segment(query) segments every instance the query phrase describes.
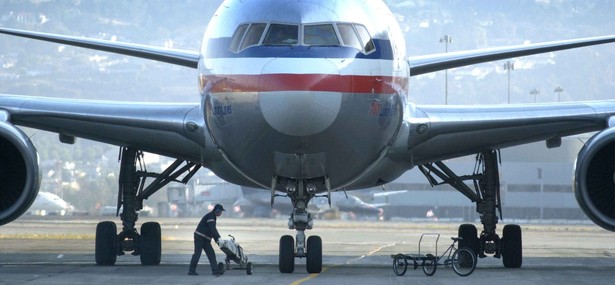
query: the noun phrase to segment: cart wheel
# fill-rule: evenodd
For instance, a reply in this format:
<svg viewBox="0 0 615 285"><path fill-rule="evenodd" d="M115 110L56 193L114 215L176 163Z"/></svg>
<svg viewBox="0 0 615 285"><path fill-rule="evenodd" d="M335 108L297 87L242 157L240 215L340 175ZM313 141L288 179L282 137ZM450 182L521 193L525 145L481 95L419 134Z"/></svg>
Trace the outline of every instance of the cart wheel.
<svg viewBox="0 0 615 285"><path fill-rule="evenodd" d="M427 254L425 259L423 261L422 265L422 269L425 275L428 276L433 276L435 273L437 268L437 264L436 257L431 254Z"/></svg>
<svg viewBox="0 0 615 285"><path fill-rule="evenodd" d="M218 264L218 271L221 275L222 274L225 272L225 267L224 263L220 262Z"/></svg>
<svg viewBox="0 0 615 285"><path fill-rule="evenodd" d="M401 254L399 254L394 257L393 262L393 269L394 273L398 276L402 276L406 273L407 269L407 261L405 255Z"/></svg>
<svg viewBox="0 0 615 285"><path fill-rule="evenodd" d="M250 262L248 262L246 266L246 271L247 275L252 275L252 263Z"/></svg>
<svg viewBox="0 0 615 285"><path fill-rule="evenodd" d="M455 251L452 256L452 266L454 271L460 276L467 276L471 274L475 270L477 261L476 256L472 250L464 247L465 248L460 248Z"/></svg>

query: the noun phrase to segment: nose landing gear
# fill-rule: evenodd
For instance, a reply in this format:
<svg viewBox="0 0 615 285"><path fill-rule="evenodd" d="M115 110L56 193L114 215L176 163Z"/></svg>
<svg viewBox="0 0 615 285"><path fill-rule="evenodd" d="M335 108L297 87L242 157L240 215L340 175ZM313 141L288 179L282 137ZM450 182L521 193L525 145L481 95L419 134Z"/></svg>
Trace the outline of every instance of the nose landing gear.
<svg viewBox="0 0 615 285"><path fill-rule="evenodd" d="M313 229L313 220L312 216L307 210L307 206L310 199L314 197L317 192L317 186L313 183L309 183L306 188L302 180L299 184L299 188L287 193L288 197L291 198L294 208L288 221L288 227L297 231L295 239L289 235L285 235L281 237L279 247L279 269L281 273L292 273L294 270L295 258L306 258L306 268L308 273L320 273L322 270L322 239L318 236L312 236L308 237L306 242L305 230ZM328 183L323 183L319 185L328 185ZM289 189L295 189L291 187L286 187Z"/></svg>

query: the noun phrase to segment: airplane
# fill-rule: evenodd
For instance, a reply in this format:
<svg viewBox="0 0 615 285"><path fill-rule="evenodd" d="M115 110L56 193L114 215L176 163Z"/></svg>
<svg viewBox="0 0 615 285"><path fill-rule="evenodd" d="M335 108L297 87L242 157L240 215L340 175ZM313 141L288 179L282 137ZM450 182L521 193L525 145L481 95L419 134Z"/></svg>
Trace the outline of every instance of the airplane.
<svg viewBox="0 0 615 285"><path fill-rule="evenodd" d="M327 214L336 211L348 214L349 219L356 219L360 217L365 218L375 218L379 220L384 220L384 211L383 207L387 204L374 204L368 203L359 198L358 196L344 193L335 192L343 195L338 195L334 201L335 209L330 208L325 205L320 205L320 211L315 215L326 218Z"/></svg>
<svg viewBox="0 0 615 285"><path fill-rule="evenodd" d="M30 215L38 215L42 216L53 215L61 216L70 215L74 213L74 207L57 195L49 192L38 192L38 194L34 201L26 213Z"/></svg>
<svg viewBox="0 0 615 285"><path fill-rule="evenodd" d="M276 217L281 214L292 213L294 207L290 200L285 199L277 202L272 205L270 203L270 195L261 189L248 187L241 187L241 195L233 204L233 211L241 217L256 217L269 218ZM344 193L338 192L333 192L331 201L334 205L334 208L329 207L326 202L322 200L313 200L308 206L307 210L312 216L319 217L324 217L328 214L336 211L348 213L354 216L367 216L383 218L383 211L382 207L386 204L370 204L363 201L358 197L354 195L347 195L343 197ZM335 194L342 194L342 196L335 197Z"/></svg>
<svg viewBox="0 0 615 285"><path fill-rule="evenodd" d="M261 189L249 187L241 187L241 195L233 204L233 211L238 215L242 217L251 217L272 218L284 213L287 214L292 212L294 208L292 203L288 200L284 199L272 205L270 201L271 198L269 193L265 192Z"/></svg>
<svg viewBox="0 0 615 285"><path fill-rule="evenodd" d="M473 224L459 226L460 246L470 247L481 257L489 255L501 259L506 268L520 268L523 260L521 228L517 225L504 225L501 237L496 231L501 212L498 162L500 149L545 140L547 147L557 147L564 136L597 131L580 151L577 159L573 184L579 205L591 220L604 229L615 231L613 180L615 129L615 100L542 104L446 106L417 105L409 100L409 79L416 76L479 63L615 42L614 35L407 57L404 37L391 11L383 1L333 0L312 1L282 0L247 1L228 0L221 4L209 23L199 51L190 51L6 28L0 28L0 33L147 59L195 69L198 74L198 99L193 103L137 103L0 95L0 126L1 160L0 225L11 222L25 212L36 197L40 182L36 149L20 126L58 133L60 142L71 144L78 137L119 146L121 151L118 208L122 206L122 229L118 234L115 222L103 221L97 225L95 255L97 265L113 265L119 255L132 251L144 265L160 264L160 225L155 222L144 223L139 232L135 226L143 201L170 182L187 182L201 166L207 168L226 181L243 186L265 189L271 193L271 204L277 195L288 196L294 206L288 221L288 228L296 231L295 237L286 234L279 240L279 271L285 273L295 272L295 258L306 258L306 270L310 273L322 272L322 240L317 234L306 238L305 231L314 228L313 218L306 210L313 197L330 196L332 192L371 188L390 182L408 170L418 168L432 184L449 184L476 204L483 228L480 235ZM143 151L175 158L175 162L159 173L150 173L140 168ZM471 175L459 175L446 166L446 159L476 154L477 166Z"/></svg>

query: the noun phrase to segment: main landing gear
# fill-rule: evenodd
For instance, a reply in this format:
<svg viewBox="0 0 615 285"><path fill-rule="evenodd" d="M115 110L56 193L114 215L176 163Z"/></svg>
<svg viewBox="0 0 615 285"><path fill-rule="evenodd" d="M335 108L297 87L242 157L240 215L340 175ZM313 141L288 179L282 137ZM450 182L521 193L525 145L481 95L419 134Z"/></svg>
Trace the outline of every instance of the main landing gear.
<svg viewBox="0 0 615 285"><path fill-rule="evenodd" d="M308 237L306 242L305 230L312 229L313 223L312 215L307 210L307 206L310 199L314 197L319 187L324 187L329 184L325 180L321 183L317 183L316 179L308 181L281 180L285 186L288 197L291 198L294 208L288 221L288 227L297 231L295 240L291 235L285 235L280 238L279 249L279 269L281 273L293 273L295 265L295 258L306 258L306 268L308 273L320 273L322 270L322 239L318 236L312 236ZM275 195L275 191L272 191L272 203Z"/></svg>
<svg viewBox="0 0 615 285"><path fill-rule="evenodd" d="M133 148L122 148L120 154L121 165L120 169L117 213L121 210L122 230L118 235L116 225L113 221L103 221L96 226L95 257L97 265L115 265L116 257L122 255L131 250L133 255L139 255L142 265L159 265L161 258L161 226L155 222L147 222L141 225L140 235L136 230L135 225L138 218L138 211L143 208L143 200L149 197L164 186L171 182L180 182L185 184L196 172L200 166L187 161L185 166L178 168L185 161L177 160L160 174L147 172L142 162L143 152ZM145 188L145 180L148 176L156 179ZM179 175L186 174L181 181L177 180ZM137 162L139 162L139 170L137 170Z"/></svg>
<svg viewBox="0 0 615 285"><path fill-rule="evenodd" d="M471 224L462 224L458 230L458 235L463 238L460 242L459 247L467 247L473 249L477 256L483 258L490 254L497 258L502 258L504 266L508 268L520 268L522 264L522 241L521 228L517 225L506 225L503 229L503 234L501 238L496 232L496 226L498 222L498 215L502 216L501 209L498 161L499 150L490 150L478 154L474 174L466 176L458 176L442 162L418 166L421 171L433 185L449 184L468 198L477 205L476 210L480 215L483 230L479 237L475 226ZM474 191L464 183L468 180L472 180L474 187ZM437 176L443 182L438 182L433 175Z"/></svg>

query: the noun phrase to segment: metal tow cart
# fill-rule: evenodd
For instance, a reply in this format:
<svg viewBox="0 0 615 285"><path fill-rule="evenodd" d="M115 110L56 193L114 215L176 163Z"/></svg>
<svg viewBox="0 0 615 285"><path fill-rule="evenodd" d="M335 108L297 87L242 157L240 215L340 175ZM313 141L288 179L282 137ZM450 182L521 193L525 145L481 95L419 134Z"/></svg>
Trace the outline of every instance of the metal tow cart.
<svg viewBox="0 0 615 285"><path fill-rule="evenodd" d="M231 235L228 236L232 239L224 240L220 240L219 243L220 248L226 255L225 261L227 270L230 270L231 268L230 262L232 261L239 265L239 267L234 269L246 270L247 275L252 275L253 263L249 262L247 257L244 253L242 248L239 244L235 242L235 238ZM224 268L225 265L221 262L217 264L219 268Z"/></svg>
<svg viewBox="0 0 615 285"><path fill-rule="evenodd" d="M398 276L403 276L406 272L410 261L415 271L420 265L425 275L430 276L434 275L438 266L452 267L455 273L461 276L467 276L475 271L477 259L475 253L470 249L465 247L457 248L456 243L463 238L459 237L451 237L452 243L440 257L437 251L440 234L436 233L426 233L421 235L419 242L419 252L416 254L404 254L400 253L395 255L390 255L393 259L393 271ZM425 254L421 249L423 240L427 235L435 238L434 254L429 253Z"/></svg>

